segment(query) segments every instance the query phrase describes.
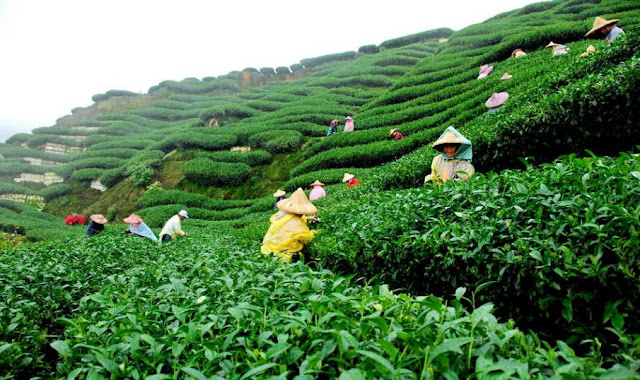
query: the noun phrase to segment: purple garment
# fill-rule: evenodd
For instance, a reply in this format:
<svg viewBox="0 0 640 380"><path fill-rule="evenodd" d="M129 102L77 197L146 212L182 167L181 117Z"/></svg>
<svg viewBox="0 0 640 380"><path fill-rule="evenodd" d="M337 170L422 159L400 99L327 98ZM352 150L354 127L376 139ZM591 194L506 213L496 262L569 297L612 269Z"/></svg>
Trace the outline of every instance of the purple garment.
<svg viewBox="0 0 640 380"><path fill-rule="evenodd" d="M309 201L313 201L317 199L322 198L326 196L326 192L324 188L321 186L314 186L311 192L310 191Z"/></svg>

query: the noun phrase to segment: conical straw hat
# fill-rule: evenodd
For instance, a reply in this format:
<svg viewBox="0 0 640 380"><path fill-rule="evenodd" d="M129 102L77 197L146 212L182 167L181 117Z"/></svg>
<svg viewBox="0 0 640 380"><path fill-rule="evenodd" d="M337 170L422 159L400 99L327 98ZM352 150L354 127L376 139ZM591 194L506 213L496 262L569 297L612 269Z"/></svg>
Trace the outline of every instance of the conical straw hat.
<svg viewBox="0 0 640 380"><path fill-rule="evenodd" d="M398 130L396 129L391 129L389 135L391 135Z"/></svg>
<svg viewBox="0 0 640 380"><path fill-rule="evenodd" d="M486 107L490 108L494 108L498 107L502 105L506 102L510 95L506 92L501 92L499 93L493 93L491 97L485 102Z"/></svg>
<svg viewBox="0 0 640 380"><path fill-rule="evenodd" d="M502 80L511 79L513 76L507 72L505 72L500 79Z"/></svg>
<svg viewBox="0 0 640 380"><path fill-rule="evenodd" d="M325 186L325 184L317 180L311 184L310 185L311 187L316 186Z"/></svg>
<svg viewBox="0 0 640 380"><path fill-rule="evenodd" d="M344 175L342 181L342 182L346 182L352 179L353 178L355 178L355 175L348 173L344 173Z"/></svg>
<svg viewBox="0 0 640 380"><path fill-rule="evenodd" d="M481 68L480 69L479 74L477 79L481 79L484 78L489 75L492 71L494 67L495 66L483 65L479 67Z"/></svg>
<svg viewBox="0 0 640 380"><path fill-rule="evenodd" d="M441 138L435 141L432 145L433 149L440 145L447 144L462 144L462 140L458 137L452 132L447 130Z"/></svg>
<svg viewBox="0 0 640 380"><path fill-rule="evenodd" d="M518 48L514 50L513 51L511 55L512 58L518 58L526 55L526 54L522 49Z"/></svg>
<svg viewBox="0 0 640 380"><path fill-rule="evenodd" d="M275 205L279 210L287 212L292 214L303 215L312 215L317 213L317 209L308 199L302 188L298 188L289 198L281 200Z"/></svg>
<svg viewBox="0 0 640 380"><path fill-rule="evenodd" d="M94 215L90 215L90 219L95 222L100 224L104 224L108 223L107 219L101 214L92 214Z"/></svg>
<svg viewBox="0 0 640 380"><path fill-rule="evenodd" d="M278 189L273 195L273 197L281 197L287 194L286 193L286 192L280 189Z"/></svg>
<svg viewBox="0 0 640 380"><path fill-rule="evenodd" d="M584 36L588 36L592 34L598 30L609 25L612 25L620 21L619 20L619 19L606 20L605 18L600 17L596 17L594 21L592 29L588 31Z"/></svg>
<svg viewBox="0 0 640 380"><path fill-rule="evenodd" d="M545 47L546 48L552 48L556 46L558 46L558 44L553 42L554 41L550 41Z"/></svg>
<svg viewBox="0 0 640 380"><path fill-rule="evenodd" d="M135 224L142 223L143 219L138 215L136 214L132 214L126 218L123 219L124 222L130 224Z"/></svg>

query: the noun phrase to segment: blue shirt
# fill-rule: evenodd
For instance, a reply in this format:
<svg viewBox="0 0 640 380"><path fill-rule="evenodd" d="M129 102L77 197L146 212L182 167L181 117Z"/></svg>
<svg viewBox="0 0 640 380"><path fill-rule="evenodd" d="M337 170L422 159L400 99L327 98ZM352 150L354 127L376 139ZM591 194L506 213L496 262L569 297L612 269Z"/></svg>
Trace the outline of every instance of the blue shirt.
<svg viewBox="0 0 640 380"><path fill-rule="evenodd" d="M612 42L619 37L624 34L625 34L623 30L620 28L616 26L614 26L609 33L605 38L606 41L608 39L609 42Z"/></svg>

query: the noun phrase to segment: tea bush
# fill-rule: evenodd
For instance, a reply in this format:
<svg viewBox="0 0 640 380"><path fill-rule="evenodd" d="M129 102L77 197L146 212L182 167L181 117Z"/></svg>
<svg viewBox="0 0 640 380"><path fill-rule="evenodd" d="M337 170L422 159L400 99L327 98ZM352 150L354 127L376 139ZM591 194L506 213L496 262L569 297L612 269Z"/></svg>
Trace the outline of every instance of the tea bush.
<svg viewBox="0 0 640 380"><path fill-rule="evenodd" d="M229 378L279 376L346 377L396 377L417 378L449 374L467 377L498 375L523 377L538 376L636 376L629 360L605 370L594 358L579 357L562 341L553 346L496 319L489 303L468 310L462 305L467 292L461 287L450 302L437 297L414 297L390 291L386 286L359 284L350 277L339 277L326 270L315 270L301 264L285 266L255 254L255 246L233 236L229 229L220 231L230 237L201 235L198 239L186 238L158 247L146 239L105 233L82 241L67 240L65 244L46 243L0 255L0 282L14 286L0 286L0 325L9 327L0 330L4 374L10 376L72 377L76 376L97 377L164 378L174 376Z"/></svg>
<svg viewBox="0 0 640 380"><path fill-rule="evenodd" d="M195 183L202 185L214 185L233 186L242 184L249 176L251 168L248 164L239 163L217 162L206 158L200 157L186 162L183 167L182 170L186 178Z"/></svg>
<svg viewBox="0 0 640 380"><path fill-rule="evenodd" d="M203 157L220 162L231 162L244 163L250 166L266 165L270 163L272 159L272 155L268 152L263 150L256 150L243 153L233 152L229 151L207 152L196 152L195 157Z"/></svg>
<svg viewBox="0 0 640 380"><path fill-rule="evenodd" d="M640 228L636 204L640 199L640 160L638 156L624 155L617 159L595 158L578 160L571 158L536 169L475 176L472 181L440 187L429 185L421 189L386 193L363 194L359 200L345 201L320 215L325 224L333 226L314 240L314 257L330 267L361 276L373 277L418 294L449 294L460 286L472 288L484 283L490 284L476 299L494 301L500 315L512 318L521 326L577 341L594 338L630 347L632 342L611 335L607 330L612 327L617 334L638 333L640 325L624 316L635 314L636 294L627 291L640 285L634 275L639 266L634 254Z"/></svg>

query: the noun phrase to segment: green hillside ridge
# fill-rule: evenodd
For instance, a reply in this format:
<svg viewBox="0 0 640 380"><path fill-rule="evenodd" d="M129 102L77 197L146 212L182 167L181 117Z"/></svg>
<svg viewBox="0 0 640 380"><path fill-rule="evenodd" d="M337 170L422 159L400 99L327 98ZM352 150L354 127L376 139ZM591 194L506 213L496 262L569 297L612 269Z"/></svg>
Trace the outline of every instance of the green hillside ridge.
<svg viewBox="0 0 640 380"><path fill-rule="evenodd" d="M288 67L247 68L216 77L163 81L143 95L116 89L93 96L93 106L75 109L52 126L13 136L0 146L0 197L30 197L27 204L0 198L0 230L25 236L32 242L0 251L0 326L1 367L9 368L8 377L131 377L298 378L494 378L640 378L637 265L640 174L638 125L640 118L640 4L630 0L554 0L510 11L455 32L445 28L393 39L351 51L304 59ZM291 192L318 179L325 183L328 197L317 201L320 231L305 251L307 265L281 265L257 253L273 210L273 192L279 188ZM471 181L437 187L422 184L436 153L430 144L451 124L473 142L473 163L478 173ZM116 222L135 211L157 234L165 221L182 208L191 215L182 225L192 236L161 247L119 233L127 226ZM102 213L112 221L103 235L83 241L84 228L63 226L62 217L73 211L85 214ZM618 19L627 34L611 44L583 37L596 16ZM330 119L340 119L340 132L347 114L355 118L355 131L325 136ZM494 92L508 91L510 100L497 112L488 112L483 102ZM570 46L569 54L555 57L544 47L551 40ZM344 172L355 173L363 185L347 190L341 181ZM481 64L495 66L488 78L476 79ZM388 137L390 128L398 128L407 138L395 141ZM524 48L526 57L509 58L514 48ZM590 45L597 47L595 55L579 56ZM498 79L508 71L513 79Z"/></svg>

